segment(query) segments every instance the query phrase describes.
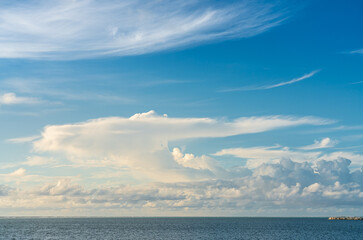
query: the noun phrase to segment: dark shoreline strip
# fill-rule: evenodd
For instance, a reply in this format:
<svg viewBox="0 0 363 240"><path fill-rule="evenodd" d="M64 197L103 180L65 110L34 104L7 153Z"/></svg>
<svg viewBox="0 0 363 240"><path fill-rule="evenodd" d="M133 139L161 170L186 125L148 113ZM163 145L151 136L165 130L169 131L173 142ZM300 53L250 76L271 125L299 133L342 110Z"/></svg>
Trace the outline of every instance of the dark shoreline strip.
<svg viewBox="0 0 363 240"><path fill-rule="evenodd" d="M363 220L363 217L329 217L328 220Z"/></svg>

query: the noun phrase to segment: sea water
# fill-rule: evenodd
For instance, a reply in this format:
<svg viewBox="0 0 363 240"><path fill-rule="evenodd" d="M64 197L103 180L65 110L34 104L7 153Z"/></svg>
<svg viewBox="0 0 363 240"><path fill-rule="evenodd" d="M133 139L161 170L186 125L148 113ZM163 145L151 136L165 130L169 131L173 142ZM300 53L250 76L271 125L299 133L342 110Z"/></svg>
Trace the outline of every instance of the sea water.
<svg viewBox="0 0 363 240"><path fill-rule="evenodd" d="M217 239L295 239L297 240L302 239L306 240L313 239L363 239L363 221L347 221L329 220L326 218L0 218L0 239L101 239L105 240L110 239L171 239L175 240L182 239L204 239L208 240Z"/></svg>

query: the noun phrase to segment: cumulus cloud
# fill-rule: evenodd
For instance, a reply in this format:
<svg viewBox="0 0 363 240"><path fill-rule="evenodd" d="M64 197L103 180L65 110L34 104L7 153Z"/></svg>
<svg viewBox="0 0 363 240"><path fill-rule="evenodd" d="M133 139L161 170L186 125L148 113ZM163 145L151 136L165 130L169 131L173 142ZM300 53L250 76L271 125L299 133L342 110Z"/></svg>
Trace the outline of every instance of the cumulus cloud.
<svg viewBox="0 0 363 240"><path fill-rule="evenodd" d="M344 151L336 151L325 153L322 151L309 151L312 150L319 150L325 148L331 147L334 141L328 138L324 138L330 140L315 141L315 143L306 147L302 147L297 149L291 149L287 147L279 146L280 145L265 147L265 146L245 148L241 147L237 148L231 148L223 149L213 154L215 156L232 156L243 159L247 160L245 166L248 168L252 169L266 163L276 163L283 159L290 159L296 162L302 163L303 162L308 162L311 164L315 165L317 161L324 160L332 161L338 159L349 159L351 164L351 169L358 169L363 167L363 155L354 152Z"/></svg>
<svg viewBox="0 0 363 240"><path fill-rule="evenodd" d="M14 93L5 93L1 95L0 96L0 105L5 105L24 104L33 104L40 103L40 100L36 98L24 97L19 97Z"/></svg>
<svg viewBox="0 0 363 240"><path fill-rule="evenodd" d="M92 214L107 215L157 215L161 212L165 215L185 214L190 215L226 214L231 215L236 214L255 215L259 212L266 213L277 211L279 216L283 210L306 213L306 208L310 208L315 214L326 215L327 208L331 211L344 210L347 206L354 211L362 210L361 204L363 196L363 172L358 166L362 166L363 160L359 154L344 152L334 152L326 153L298 148L292 149L283 146L223 149L212 156L187 153L177 147L169 149L169 143L176 140L231 136L241 134L262 132L278 128L308 124L328 124L327 120L316 118L276 116L241 118L234 120L203 118L173 118L150 111L136 114L128 118L116 117L95 119L80 123L49 126L45 127L40 138L33 142L34 151L39 154L29 158L23 165L32 166L44 166L53 162L53 158L42 157L42 152L51 156L57 154L63 155L76 166L97 167L87 176L50 177L35 175L28 175L23 168L1 175L5 182L22 184L32 182L31 186L14 189L5 185L0 185L1 203L2 207L14 211L31 211L41 209L39 214L88 215ZM248 163L228 168L219 163L226 154L246 159ZM124 186L121 180L125 174L127 179L130 175L139 180ZM16 199L17 205L13 204Z"/></svg>
<svg viewBox="0 0 363 240"><path fill-rule="evenodd" d="M53 183L48 183L30 190L23 190L9 191L6 186L1 186L0 190L4 189L2 200L2 206L11 208L32 209L40 207L57 211L70 209L74 212L84 214L90 213L93 209L97 209L98 214L112 211L115 215L127 212L143 214L154 214L161 211L172 215L189 212L190 214L197 213L207 215L220 212L235 214L250 214L255 215L262 210L265 214L277 208L280 213L284 210L300 210L307 215L306 208L312 209L316 213L325 215L328 208L333 215L337 211L348 207L356 211L362 209L361 203L363 199L363 172L360 170L349 172L350 161L346 159L337 159L333 161L318 161L315 167L305 162L299 163L286 159L277 163L263 164L258 167L249 175L227 180L214 180L171 183L150 183L138 185L123 185L108 187L87 188L68 179L60 179ZM11 205L13 198L17 198L17 206Z"/></svg>
<svg viewBox="0 0 363 240"><path fill-rule="evenodd" d="M303 162L307 161L310 162L316 160L321 154L321 152L306 152L291 150L287 147L275 146L265 147L261 146L263 147L242 148L243 147L237 148L223 149L212 155L219 156L223 156L230 155L238 158L247 159L246 167L250 168L254 168L264 163L276 163L283 159L292 159L298 162Z"/></svg>
<svg viewBox="0 0 363 240"><path fill-rule="evenodd" d="M163 1L141 1L137 0L115 1L81 0L77 1L67 0L48 1L44 0L32 1L23 2L13 1L1 1L0 6L0 58L19 58L74 59L112 55L119 56L141 54L197 44L202 42L233 38L241 38L254 36L280 24L286 16L277 5L264 3L260 1L232 1L216 3L215 1L206 1L200 2L191 0Z"/></svg>
<svg viewBox="0 0 363 240"><path fill-rule="evenodd" d="M37 194L42 195L49 195L53 196L57 195L70 196L77 196L81 195L81 193L85 191L83 189L80 185L72 184L70 179L60 179L56 184L50 183L52 184L47 184L40 188L37 192Z"/></svg>
<svg viewBox="0 0 363 240"><path fill-rule="evenodd" d="M227 171L219 165L219 163L214 159L210 157L205 155L200 156L195 156L194 154L182 153L180 149L178 148L173 148L172 155L175 161L181 166L186 168L190 168L200 170L207 170L213 173L214 178L224 178L233 177L233 172Z"/></svg>
<svg viewBox="0 0 363 240"><path fill-rule="evenodd" d="M340 158L349 159L352 163L352 167L357 168L361 168L363 165L363 155L355 152L343 151L335 151L337 152L326 153L321 156L320 159L329 160L331 161L332 160Z"/></svg>
<svg viewBox="0 0 363 240"><path fill-rule="evenodd" d="M47 126L42 133L41 138L33 142L34 150L39 153L43 152L64 154L71 162L86 165L98 164L101 166L105 164L128 168L136 175L142 173L143 176L147 176L152 179L162 181L182 181L194 179L202 179L215 177L215 172L212 168L212 160L205 157L196 158L188 155L180 155L177 150L170 152L168 145L170 141L198 138L212 138L255 133L267 131L284 127L289 127L309 124L314 125L327 124L331 121L318 118L310 117L273 116L241 118L231 121L226 121L222 119L200 118L170 118L165 115L161 116L152 111L136 114L128 118L116 117L102 118L74 124Z"/></svg>
<svg viewBox="0 0 363 240"><path fill-rule="evenodd" d="M0 185L0 196L7 196L12 189L12 188L9 187L4 185Z"/></svg>

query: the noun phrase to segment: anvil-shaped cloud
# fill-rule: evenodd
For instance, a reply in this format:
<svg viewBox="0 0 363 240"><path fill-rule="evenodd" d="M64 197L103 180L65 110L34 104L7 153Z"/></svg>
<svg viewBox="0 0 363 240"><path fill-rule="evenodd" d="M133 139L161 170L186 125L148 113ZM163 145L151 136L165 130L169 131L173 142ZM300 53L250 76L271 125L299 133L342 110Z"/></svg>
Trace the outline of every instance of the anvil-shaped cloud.
<svg viewBox="0 0 363 240"><path fill-rule="evenodd" d="M101 166L110 165L128 168L135 176L145 176L153 180L169 182L211 178L226 174L216 164L213 160L205 156L198 158L183 155L175 148L172 153L168 147L169 142L177 140L197 138L213 138L262 132L280 128L307 124L314 125L329 124L329 120L311 117L272 116L239 118L233 121L227 121L222 119L200 118L170 118L165 115L157 115L153 110L145 113L136 114L129 118L113 117L96 119L85 122L73 124L47 126L44 130L40 139L35 141L33 145L36 152L47 152L64 154L71 162L84 165Z"/></svg>

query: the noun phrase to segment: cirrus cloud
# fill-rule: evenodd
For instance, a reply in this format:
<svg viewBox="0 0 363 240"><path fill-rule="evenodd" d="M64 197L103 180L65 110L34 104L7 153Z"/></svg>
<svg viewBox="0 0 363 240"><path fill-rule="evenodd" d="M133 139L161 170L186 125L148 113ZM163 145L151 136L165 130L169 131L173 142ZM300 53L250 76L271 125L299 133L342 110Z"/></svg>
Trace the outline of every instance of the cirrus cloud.
<svg viewBox="0 0 363 240"><path fill-rule="evenodd" d="M200 2L191 0L163 1L120 1L108 0L104 1L94 0L64 0L48 1L44 0L36 1L1 1L0 6L0 58L68 59L92 58L106 56L116 56L135 55L188 46L204 42L233 38L241 38L254 36L280 24L286 16L276 5L264 3L257 1L233 1L217 3L213 1L204 1Z"/></svg>

